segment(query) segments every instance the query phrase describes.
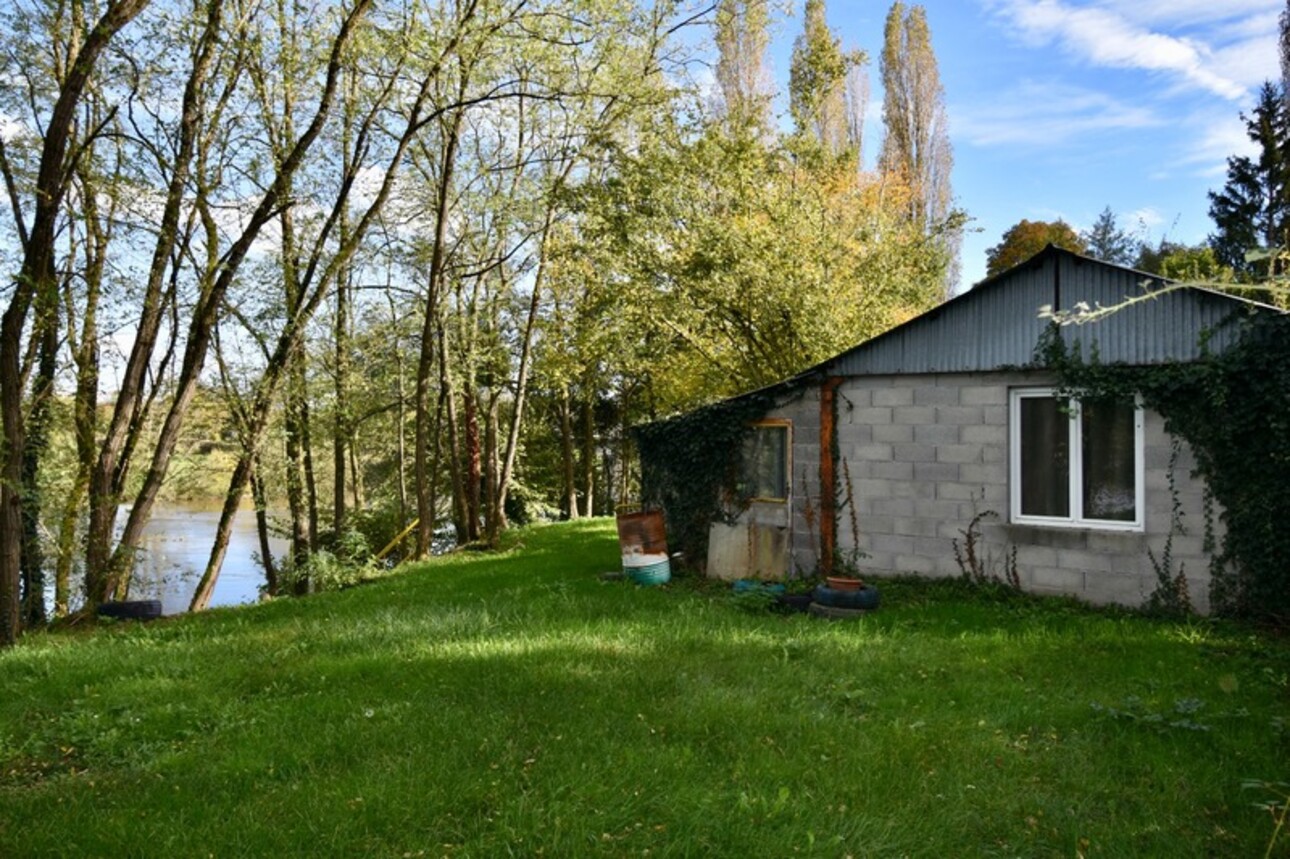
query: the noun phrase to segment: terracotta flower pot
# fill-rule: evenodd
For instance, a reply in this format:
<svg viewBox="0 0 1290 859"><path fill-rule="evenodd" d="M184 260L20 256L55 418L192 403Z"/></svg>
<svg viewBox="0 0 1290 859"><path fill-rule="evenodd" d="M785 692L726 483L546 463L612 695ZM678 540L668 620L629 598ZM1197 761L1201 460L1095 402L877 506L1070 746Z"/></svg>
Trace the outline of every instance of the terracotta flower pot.
<svg viewBox="0 0 1290 859"><path fill-rule="evenodd" d="M851 591L861 590L864 586L864 581L858 578L829 576L826 579L827 586L836 590Z"/></svg>

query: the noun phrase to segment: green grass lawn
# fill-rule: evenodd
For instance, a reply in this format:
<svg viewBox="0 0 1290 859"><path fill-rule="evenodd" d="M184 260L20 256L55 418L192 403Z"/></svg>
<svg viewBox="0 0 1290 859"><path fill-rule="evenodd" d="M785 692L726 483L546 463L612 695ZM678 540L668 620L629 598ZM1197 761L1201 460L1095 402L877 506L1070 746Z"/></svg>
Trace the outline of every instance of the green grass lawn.
<svg viewBox="0 0 1290 859"><path fill-rule="evenodd" d="M35 635L0 657L0 856L589 856L1263 856L1273 831L1271 815L1255 806L1273 795L1245 780L1290 781L1290 645L1242 627L1204 622L1176 623L1094 612L1063 601L990 600L950 583L884 582L882 610L859 621L834 622L749 611L716 586L679 582L655 590L598 578L618 561L612 522L530 528L506 554L461 554L346 592L157 622ZM1290 856L1290 834L1272 852Z"/></svg>

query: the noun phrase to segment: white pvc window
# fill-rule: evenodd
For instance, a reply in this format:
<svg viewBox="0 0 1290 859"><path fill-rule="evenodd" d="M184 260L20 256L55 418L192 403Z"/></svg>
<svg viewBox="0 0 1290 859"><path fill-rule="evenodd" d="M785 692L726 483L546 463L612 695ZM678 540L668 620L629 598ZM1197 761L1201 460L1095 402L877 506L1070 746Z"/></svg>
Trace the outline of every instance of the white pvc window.
<svg viewBox="0 0 1290 859"><path fill-rule="evenodd" d="M1115 530L1143 530L1144 516L1143 411L1137 402L1108 400L1077 401L1058 397L1052 388L1014 389L1010 396L1010 471L1011 521L1016 523Z"/></svg>

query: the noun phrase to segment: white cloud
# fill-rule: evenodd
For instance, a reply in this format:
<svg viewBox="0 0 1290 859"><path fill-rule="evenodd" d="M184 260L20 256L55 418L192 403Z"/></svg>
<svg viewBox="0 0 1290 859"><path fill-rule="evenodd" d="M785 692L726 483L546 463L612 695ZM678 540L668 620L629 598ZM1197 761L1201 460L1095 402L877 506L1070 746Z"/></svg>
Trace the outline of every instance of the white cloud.
<svg viewBox="0 0 1290 859"><path fill-rule="evenodd" d="M1058 0L999 0L990 4L1024 40L1035 45L1057 44L1067 51L1095 65L1114 68L1135 69L1172 75L1194 87L1233 101L1246 99L1247 87L1227 73L1208 44L1190 36L1177 36L1149 29L1108 8L1069 5Z"/></svg>
<svg viewBox="0 0 1290 859"><path fill-rule="evenodd" d="M1269 0L1101 0L1100 6L1126 19L1147 27L1167 27L1228 26L1232 21L1243 22L1265 18L1271 14L1274 29L1276 12L1268 13Z"/></svg>
<svg viewBox="0 0 1290 859"><path fill-rule="evenodd" d="M1137 209L1126 214L1122 220L1121 227L1127 229L1131 232L1149 232L1165 222L1165 217L1157 210L1152 207L1148 206Z"/></svg>
<svg viewBox="0 0 1290 859"><path fill-rule="evenodd" d="M1251 156L1256 154L1256 147L1249 138L1243 121L1238 116L1214 118L1196 123L1196 132L1188 133L1189 145L1175 165L1201 177L1220 177L1225 174L1227 158L1231 156Z"/></svg>
<svg viewBox="0 0 1290 859"><path fill-rule="evenodd" d="M1165 125L1164 120L1146 107L1129 104L1101 92L1049 81L1026 81L1008 91L992 93L989 104L955 109L950 119L955 138L981 147L1004 144L1051 147L1092 135L1103 135L1110 131L1151 128Z"/></svg>

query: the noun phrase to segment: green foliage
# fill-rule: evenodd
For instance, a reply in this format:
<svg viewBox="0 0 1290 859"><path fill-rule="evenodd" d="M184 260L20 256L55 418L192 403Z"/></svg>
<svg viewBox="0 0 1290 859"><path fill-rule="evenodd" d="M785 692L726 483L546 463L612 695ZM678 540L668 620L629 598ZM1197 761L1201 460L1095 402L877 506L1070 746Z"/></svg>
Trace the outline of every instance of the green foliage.
<svg viewBox="0 0 1290 859"><path fill-rule="evenodd" d="M1149 596L1144 607L1148 613L1162 616L1187 617L1194 613L1184 567L1180 564L1176 572L1173 567L1173 540L1176 535L1184 535L1186 531L1183 521L1183 510L1177 487L1177 465L1181 450L1181 440L1176 436L1171 436L1171 452L1167 473L1171 503L1170 528L1159 556L1149 547L1148 556L1157 580L1157 586Z"/></svg>
<svg viewBox="0 0 1290 859"><path fill-rule="evenodd" d="M1069 224L1060 219L1054 222L1031 221L1023 219L1004 233L1000 243L987 250L987 276L991 277L1005 271L1037 254L1050 244L1080 254L1086 253L1087 249L1084 241Z"/></svg>
<svg viewBox="0 0 1290 859"><path fill-rule="evenodd" d="M358 529L348 528L328 541L328 547L312 551L303 562L285 564L279 574L280 589L290 593L295 583L306 577L313 592L335 591L355 586L380 575L380 570L372 558L372 552L365 536Z"/></svg>
<svg viewBox="0 0 1290 859"><path fill-rule="evenodd" d="M1233 270L1220 262L1213 248L1207 245L1186 245L1162 239L1155 247L1144 243L1140 248L1134 264L1134 268L1170 279L1210 283L1232 281L1235 277Z"/></svg>
<svg viewBox="0 0 1290 859"><path fill-rule="evenodd" d="M1119 265L1129 265L1133 262L1138 245L1133 236L1118 225L1114 212L1107 206L1100 214L1092 227L1080 235L1089 256L1107 262Z"/></svg>
<svg viewBox="0 0 1290 859"><path fill-rule="evenodd" d="M803 33L796 39L793 47L789 80L790 110L799 134L819 144L826 151L835 155L843 152L848 144L848 127L846 114L845 81L850 69L864 62L863 53L845 52L827 24L824 0L806 0L803 14L804 20Z"/></svg>
<svg viewBox="0 0 1290 859"><path fill-rule="evenodd" d="M1228 159L1227 182L1221 191L1209 193L1210 205L1209 213L1216 226L1216 233L1210 236L1210 243L1221 263L1246 276L1263 277L1283 272L1269 271L1266 263L1247 259L1247 252L1253 249L1280 249L1290 246L1290 116L1282 92L1270 82L1264 82L1252 115L1244 117L1248 137L1258 148L1257 157L1235 156Z"/></svg>
<svg viewBox="0 0 1290 859"><path fill-rule="evenodd" d="M1057 371L1062 386L1078 396L1142 397L1145 405L1163 415L1167 430L1188 442L1196 458L1197 471L1219 505L1225 530L1221 547L1213 547L1211 606L1219 613L1255 618L1284 626L1290 624L1290 498L1284 487L1290 485L1290 316L1261 313L1229 323L1242 326L1238 342L1220 354L1206 353L1200 361L1141 367L1106 365L1066 349L1054 326L1042 340L1036 355L1042 363Z"/></svg>
<svg viewBox="0 0 1290 859"><path fill-rule="evenodd" d="M758 391L740 397L715 403L667 420L639 426L634 431L642 465L641 503L665 512L669 546L684 553L687 566L706 563L709 527L713 521L731 522L745 504L735 490L744 442L750 431L750 422L764 415L778 401L774 392Z"/></svg>

